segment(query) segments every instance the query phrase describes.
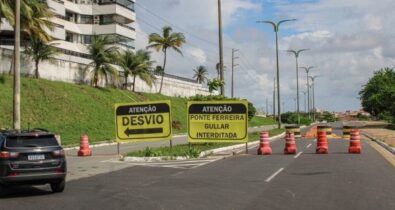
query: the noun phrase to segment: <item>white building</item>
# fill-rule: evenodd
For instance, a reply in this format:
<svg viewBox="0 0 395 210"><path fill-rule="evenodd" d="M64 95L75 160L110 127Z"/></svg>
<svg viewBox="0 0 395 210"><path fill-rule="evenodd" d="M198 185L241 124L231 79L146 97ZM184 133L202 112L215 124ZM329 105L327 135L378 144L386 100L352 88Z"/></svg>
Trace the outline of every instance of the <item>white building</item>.
<svg viewBox="0 0 395 210"><path fill-rule="evenodd" d="M47 0L48 5L53 11L56 16L50 20L55 24L54 30L48 32L54 39L55 46L63 53L57 57L57 62L44 62L40 64L40 76L46 79L80 83L88 83L90 78L87 72L83 71L84 67L91 62L88 52L87 46L91 41L93 35L104 35L113 37L118 41L114 44L122 50L133 49L136 37L136 32L133 26L136 19L136 15L134 9L134 4L135 0ZM172 95L188 96L198 94L208 94L207 89L198 84L194 81L182 78L171 77L165 77L163 90L163 94ZM0 72L4 72L9 71L12 60L12 55L11 51L13 43L13 29L4 19L0 25ZM138 80L136 83L136 91L147 92L157 92L159 87L159 79L151 88ZM31 62L27 57L22 60L22 73L31 74L33 68Z"/></svg>

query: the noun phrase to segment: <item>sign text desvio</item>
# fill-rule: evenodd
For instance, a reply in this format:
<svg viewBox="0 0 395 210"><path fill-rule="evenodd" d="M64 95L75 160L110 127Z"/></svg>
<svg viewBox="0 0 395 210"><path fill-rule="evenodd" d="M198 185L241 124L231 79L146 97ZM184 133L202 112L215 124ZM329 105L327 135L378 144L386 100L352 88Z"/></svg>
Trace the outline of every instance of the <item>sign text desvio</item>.
<svg viewBox="0 0 395 210"><path fill-rule="evenodd" d="M131 103L127 104L115 104L116 126L116 137L118 142L144 141L161 140L170 140L172 137L170 105L170 101L158 101L154 102Z"/></svg>
<svg viewBox="0 0 395 210"><path fill-rule="evenodd" d="M248 101L207 101L203 102L199 101L188 101L188 141L191 142L239 142L243 143L248 141L248 135L247 131L248 123Z"/></svg>

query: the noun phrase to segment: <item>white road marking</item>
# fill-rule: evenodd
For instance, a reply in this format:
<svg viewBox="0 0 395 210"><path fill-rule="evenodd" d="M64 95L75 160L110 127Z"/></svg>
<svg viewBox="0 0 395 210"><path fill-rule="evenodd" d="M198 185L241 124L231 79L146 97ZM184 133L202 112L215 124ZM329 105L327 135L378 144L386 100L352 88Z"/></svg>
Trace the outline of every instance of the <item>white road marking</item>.
<svg viewBox="0 0 395 210"><path fill-rule="evenodd" d="M185 160L180 160L176 161L172 160L168 161L150 162L141 162L123 161L115 160L115 159L104 161L106 162L124 164L126 164L134 166L138 166L157 167L173 168L180 169L191 169L206 165L215 161L222 159L222 157L216 157L212 158L205 159Z"/></svg>
<svg viewBox="0 0 395 210"><path fill-rule="evenodd" d="M303 152L299 152L298 154L294 156L295 159L299 157Z"/></svg>
<svg viewBox="0 0 395 210"><path fill-rule="evenodd" d="M276 176L284 170L284 168L281 168L278 170L268 178L264 181L266 182L269 182Z"/></svg>
<svg viewBox="0 0 395 210"><path fill-rule="evenodd" d="M307 148L311 147L312 146L311 142L308 146L307 144Z"/></svg>

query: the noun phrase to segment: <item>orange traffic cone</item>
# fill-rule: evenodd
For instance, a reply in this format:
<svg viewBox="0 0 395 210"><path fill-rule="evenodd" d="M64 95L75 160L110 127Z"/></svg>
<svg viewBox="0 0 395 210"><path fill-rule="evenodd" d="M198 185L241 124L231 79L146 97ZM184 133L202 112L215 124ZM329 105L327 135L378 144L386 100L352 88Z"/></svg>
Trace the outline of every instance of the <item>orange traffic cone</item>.
<svg viewBox="0 0 395 210"><path fill-rule="evenodd" d="M355 129L351 130L351 136L349 149L349 153L359 154L361 153L361 149L360 134L359 129Z"/></svg>
<svg viewBox="0 0 395 210"><path fill-rule="evenodd" d="M297 150L296 146L294 133L290 132L287 132L286 135L285 139L286 141L284 150L284 154L296 154Z"/></svg>
<svg viewBox="0 0 395 210"><path fill-rule="evenodd" d="M260 145L257 152L259 156L260 155L270 155L272 154L272 150L270 146L269 139L269 132L267 131L262 131L260 134Z"/></svg>
<svg viewBox="0 0 395 210"><path fill-rule="evenodd" d="M318 135L317 140L317 144L316 153L319 154L328 154L328 145L326 131L319 131L317 137Z"/></svg>
<svg viewBox="0 0 395 210"><path fill-rule="evenodd" d="M89 147L89 141L88 136L84 134L80 136L80 148L78 152L78 156L90 156L92 155L91 151Z"/></svg>

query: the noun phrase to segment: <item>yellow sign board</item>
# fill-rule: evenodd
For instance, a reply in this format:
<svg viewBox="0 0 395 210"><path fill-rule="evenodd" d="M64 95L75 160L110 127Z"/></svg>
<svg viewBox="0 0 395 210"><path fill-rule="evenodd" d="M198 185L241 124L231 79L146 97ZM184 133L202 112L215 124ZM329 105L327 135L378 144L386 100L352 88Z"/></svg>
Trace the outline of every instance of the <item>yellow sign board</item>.
<svg viewBox="0 0 395 210"><path fill-rule="evenodd" d="M157 140L169 140L172 138L171 117L170 108L171 106L170 101L157 101L153 102L145 102L122 104L115 104L116 136L118 142L152 141Z"/></svg>
<svg viewBox="0 0 395 210"><path fill-rule="evenodd" d="M192 143L205 142L226 142L233 143L238 142L243 143L248 141L248 134L247 130L248 124L248 101L242 101L189 101L187 106L188 112L188 141Z"/></svg>

